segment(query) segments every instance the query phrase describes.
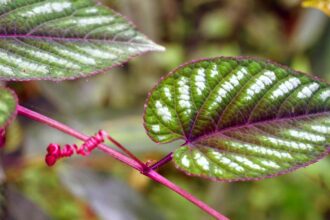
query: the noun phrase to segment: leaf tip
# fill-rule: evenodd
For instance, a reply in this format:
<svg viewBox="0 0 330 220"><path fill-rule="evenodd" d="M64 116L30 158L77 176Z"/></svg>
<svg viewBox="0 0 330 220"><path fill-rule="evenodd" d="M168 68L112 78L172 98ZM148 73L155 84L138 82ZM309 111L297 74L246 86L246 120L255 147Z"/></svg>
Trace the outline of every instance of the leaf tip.
<svg viewBox="0 0 330 220"><path fill-rule="evenodd" d="M154 43L153 48L154 52L155 51L163 52L167 50L166 49L165 47L158 44Z"/></svg>

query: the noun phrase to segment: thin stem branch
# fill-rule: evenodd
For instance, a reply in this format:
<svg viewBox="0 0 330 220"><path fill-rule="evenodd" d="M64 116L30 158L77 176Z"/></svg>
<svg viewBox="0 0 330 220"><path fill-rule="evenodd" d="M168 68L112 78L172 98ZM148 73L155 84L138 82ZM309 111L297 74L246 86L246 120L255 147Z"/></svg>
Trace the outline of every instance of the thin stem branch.
<svg viewBox="0 0 330 220"><path fill-rule="evenodd" d="M108 134L107 133L107 138L116 146L123 151L127 155L134 160L139 164L140 164L143 169L143 172L145 172L149 169L151 169L139 159L131 152L117 141L112 137Z"/></svg>
<svg viewBox="0 0 330 220"><path fill-rule="evenodd" d="M103 144L99 144L98 148L107 154L111 156L117 160L139 171L144 175L165 186L183 197L200 208L204 211L212 216L217 219L224 220L228 220L228 218L218 212L203 202L199 200L192 195L170 181L155 171L151 169L147 169L138 162L115 150L114 150ZM21 115L42 123L54 128L78 139L85 141L90 137L83 134L53 119L47 117L22 106L18 105L17 109L19 114Z"/></svg>
<svg viewBox="0 0 330 220"><path fill-rule="evenodd" d="M155 170L171 161L173 157L173 152L170 153L152 165L148 167L151 168L149 169Z"/></svg>

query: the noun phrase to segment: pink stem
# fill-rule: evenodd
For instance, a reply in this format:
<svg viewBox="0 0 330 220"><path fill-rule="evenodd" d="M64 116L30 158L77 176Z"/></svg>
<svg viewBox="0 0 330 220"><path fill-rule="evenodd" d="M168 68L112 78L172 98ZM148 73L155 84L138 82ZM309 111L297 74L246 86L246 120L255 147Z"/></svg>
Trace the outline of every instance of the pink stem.
<svg viewBox="0 0 330 220"><path fill-rule="evenodd" d="M145 167L136 161L126 156L119 152L110 148L103 144L99 144L98 148L107 154L127 165L139 171L144 175L147 176L155 181L160 183L183 197L203 210L212 216L217 219L224 220L228 220L228 218L218 212L214 209L210 207L206 204L196 198L192 195L159 174L155 171L151 169L146 170ZM19 114L27 117L34 120L45 124L83 141L86 141L89 137L59 122L38 113L19 105L18 104L17 110Z"/></svg>

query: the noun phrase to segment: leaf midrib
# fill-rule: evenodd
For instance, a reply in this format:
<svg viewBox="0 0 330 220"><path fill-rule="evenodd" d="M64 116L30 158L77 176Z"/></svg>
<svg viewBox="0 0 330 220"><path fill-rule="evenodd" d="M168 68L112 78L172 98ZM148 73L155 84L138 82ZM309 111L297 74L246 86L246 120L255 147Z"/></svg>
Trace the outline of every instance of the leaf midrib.
<svg viewBox="0 0 330 220"><path fill-rule="evenodd" d="M326 111L322 112L314 113L310 114L306 114L297 116L280 118L275 118L267 120L255 122L253 123L248 123L241 125L237 125L230 127L225 128L220 130L210 132L210 133L199 136L191 140L187 140L190 144L194 145L200 141L206 139L219 133L222 134L229 131L236 130L247 127L260 125L274 122L278 122L291 120L302 119L310 117L327 116L325 115L330 114L330 111Z"/></svg>
<svg viewBox="0 0 330 220"><path fill-rule="evenodd" d="M80 37L57 37L51 36L33 35L15 34L3 35L5 34L0 34L0 39L14 39L18 38L29 39L33 39L50 40L54 40L52 41L58 40L71 42L78 41L90 41L114 43L122 44L126 44L133 45L131 44L145 46L155 47L155 45L149 42L147 43L140 43L129 40L130 41L126 41L107 39L88 38Z"/></svg>

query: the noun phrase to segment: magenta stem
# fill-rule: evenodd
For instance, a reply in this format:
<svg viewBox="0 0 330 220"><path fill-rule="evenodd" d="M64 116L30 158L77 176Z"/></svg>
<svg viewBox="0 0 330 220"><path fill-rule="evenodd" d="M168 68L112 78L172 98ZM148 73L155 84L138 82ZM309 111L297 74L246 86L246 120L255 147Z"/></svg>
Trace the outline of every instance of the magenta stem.
<svg viewBox="0 0 330 220"><path fill-rule="evenodd" d="M148 167L151 168L149 169L155 170L171 161L173 157L173 152L170 153L160 160L154 164Z"/></svg>
<svg viewBox="0 0 330 220"><path fill-rule="evenodd" d="M155 171L151 169L147 169L136 161L115 150L114 150L103 144L99 144L98 148L107 154L111 156L117 160L139 171L144 175L165 186L183 197L200 208L204 211L212 216L217 219L224 220L228 220L228 218L218 212L203 202L199 200L192 195L159 174ZM17 110L20 115L24 116L47 125L85 142L89 137L73 129L66 125L33 111L22 106L18 105Z"/></svg>

